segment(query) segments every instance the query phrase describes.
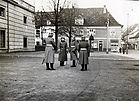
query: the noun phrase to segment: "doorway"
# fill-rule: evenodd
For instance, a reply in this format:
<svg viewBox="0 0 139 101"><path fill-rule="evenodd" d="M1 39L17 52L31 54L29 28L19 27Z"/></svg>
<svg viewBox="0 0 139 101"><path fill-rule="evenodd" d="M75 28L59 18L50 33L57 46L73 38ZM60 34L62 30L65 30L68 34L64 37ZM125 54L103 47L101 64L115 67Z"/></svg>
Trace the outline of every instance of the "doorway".
<svg viewBox="0 0 139 101"><path fill-rule="evenodd" d="M24 37L23 40L23 48L27 48L27 37Z"/></svg>
<svg viewBox="0 0 139 101"><path fill-rule="evenodd" d="M99 47L98 51L103 51L103 41L99 41Z"/></svg>

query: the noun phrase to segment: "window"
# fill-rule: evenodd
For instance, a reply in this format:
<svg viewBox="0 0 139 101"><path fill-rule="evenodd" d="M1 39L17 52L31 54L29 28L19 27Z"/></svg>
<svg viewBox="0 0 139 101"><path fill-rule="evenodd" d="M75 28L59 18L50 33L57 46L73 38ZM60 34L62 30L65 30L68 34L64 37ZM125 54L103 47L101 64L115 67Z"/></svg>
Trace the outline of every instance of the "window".
<svg viewBox="0 0 139 101"><path fill-rule="evenodd" d="M5 17L5 8L1 7L0 8L0 16Z"/></svg>
<svg viewBox="0 0 139 101"><path fill-rule="evenodd" d="M27 48L27 37L24 37L23 40L23 47L26 48Z"/></svg>
<svg viewBox="0 0 139 101"><path fill-rule="evenodd" d="M36 32L36 37L40 37L40 30L37 29Z"/></svg>
<svg viewBox="0 0 139 101"><path fill-rule="evenodd" d="M77 17L75 17L75 25L83 25L84 23L84 18L80 15Z"/></svg>
<svg viewBox="0 0 139 101"><path fill-rule="evenodd" d="M27 22L27 17L25 15L23 18L24 23L26 24Z"/></svg>
<svg viewBox="0 0 139 101"><path fill-rule="evenodd" d="M5 30L0 30L0 48L5 48Z"/></svg>

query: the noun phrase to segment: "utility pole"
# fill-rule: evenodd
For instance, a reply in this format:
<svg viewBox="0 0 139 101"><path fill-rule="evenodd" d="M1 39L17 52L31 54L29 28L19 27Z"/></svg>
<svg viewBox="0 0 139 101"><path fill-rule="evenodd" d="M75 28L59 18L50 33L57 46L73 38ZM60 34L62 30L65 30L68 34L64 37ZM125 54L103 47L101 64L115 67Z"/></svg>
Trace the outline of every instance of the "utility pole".
<svg viewBox="0 0 139 101"><path fill-rule="evenodd" d="M128 23L129 17L129 13L127 13L127 36L126 49L126 54L128 54Z"/></svg>
<svg viewBox="0 0 139 101"><path fill-rule="evenodd" d="M128 11L127 16L127 35L126 48L126 54L128 54L128 49L129 41L128 43L129 39L128 41L129 37L129 28L128 30L129 24L129 14L132 12L129 13ZM133 8L130 10L133 11Z"/></svg>
<svg viewBox="0 0 139 101"><path fill-rule="evenodd" d="M106 52L108 55L109 51L109 12L107 12L107 47Z"/></svg>
<svg viewBox="0 0 139 101"><path fill-rule="evenodd" d="M106 5L104 5L104 8L103 13L105 14L106 20L106 28L107 34L106 32L107 36L107 40L106 53L107 55L109 52L109 21L110 23L109 19L110 21L109 17L109 13L106 8Z"/></svg>

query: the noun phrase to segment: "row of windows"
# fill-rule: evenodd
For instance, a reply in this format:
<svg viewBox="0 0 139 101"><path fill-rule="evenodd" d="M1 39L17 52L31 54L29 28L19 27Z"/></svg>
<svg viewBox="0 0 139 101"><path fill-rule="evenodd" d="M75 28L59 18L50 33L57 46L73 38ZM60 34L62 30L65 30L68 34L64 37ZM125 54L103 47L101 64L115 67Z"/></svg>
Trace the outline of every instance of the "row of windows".
<svg viewBox="0 0 139 101"><path fill-rule="evenodd" d="M0 15L1 17L5 17L5 8L1 7L0 8ZM25 16L23 16L23 23L26 24L27 24L27 17Z"/></svg>
<svg viewBox="0 0 139 101"><path fill-rule="evenodd" d="M5 30L0 30L0 48L5 48L5 41L6 43L5 36ZM27 37L23 37L23 47L26 48L27 48L27 46L28 40L27 42Z"/></svg>
<svg viewBox="0 0 139 101"><path fill-rule="evenodd" d="M87 31L87 33L94 33L95 35L96 31L95 29L89 29L91 30ZM80 33L83 33L85 31L81 30Z"/></svg>

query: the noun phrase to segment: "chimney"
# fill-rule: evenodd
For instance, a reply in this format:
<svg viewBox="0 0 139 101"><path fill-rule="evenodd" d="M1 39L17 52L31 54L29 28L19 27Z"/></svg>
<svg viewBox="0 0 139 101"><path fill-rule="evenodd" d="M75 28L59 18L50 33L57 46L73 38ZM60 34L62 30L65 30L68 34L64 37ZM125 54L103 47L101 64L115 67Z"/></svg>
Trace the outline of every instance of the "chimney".
<svg viewBox="0 0 139 101"><path fill-rule="evenodd" d="M105 4L104 6L103 11L104 14L107 13L107 9Z"/></svg>

